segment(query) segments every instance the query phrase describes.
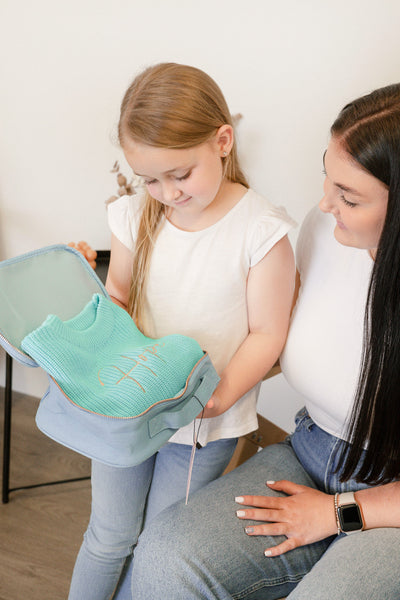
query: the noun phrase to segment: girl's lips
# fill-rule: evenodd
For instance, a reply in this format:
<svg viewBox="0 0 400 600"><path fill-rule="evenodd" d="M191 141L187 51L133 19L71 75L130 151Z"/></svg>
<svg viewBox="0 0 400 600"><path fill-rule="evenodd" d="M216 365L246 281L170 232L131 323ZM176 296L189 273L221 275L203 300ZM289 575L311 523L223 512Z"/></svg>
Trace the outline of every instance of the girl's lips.
<svg viewBox="0 0 400 600"><path fill-rule="evenodd" d="M176 205L182 205L187 203L191 198L192 197L188 197L188 198L177 200L175 202Z"/></svg>

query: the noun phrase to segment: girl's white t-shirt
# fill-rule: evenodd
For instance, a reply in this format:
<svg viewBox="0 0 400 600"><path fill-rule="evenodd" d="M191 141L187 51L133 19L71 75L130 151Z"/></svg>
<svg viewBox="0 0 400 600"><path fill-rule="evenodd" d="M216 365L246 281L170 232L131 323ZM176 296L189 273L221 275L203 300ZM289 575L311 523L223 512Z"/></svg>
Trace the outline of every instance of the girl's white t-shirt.
<svg viewBox="0 0 400 600"><path fill-rule="evenodd" d="M249 189L243 197L224 217L208 228L194 232L180 230L165 219L162 223L152 252L147 282L144 316L144 332L150 337L156 338L175 333L193 337L209 355L218 373L222 372L248 334L246 290L248 273L295 224L284 209L275 206ZM244 435L257 428L256 402L259 390L258 384L221 416L202 420L198 441L203 445L210 441ZM143 203L143 195L121 197L108 206L108 217L111 231L130 250L134 252L137 228ZM181 429L171 438L172 442L193 444L193 424Z"/></svg>
<svg viewBox="0 0 400 600"><path fill-rule="evenodd" d="M352 408L359 376L362 352L365 307L373 263L368 251L342 245L334 237L335 220L332 215L323 213L316 207L307 216L302 226L298 239L296 251L297 267L301 277L300 293L294 310L287 340L280 362L284 375L293 388L303 396L305 405L315 423L329 433L343 439L347 439L346 423Z"/></svg>

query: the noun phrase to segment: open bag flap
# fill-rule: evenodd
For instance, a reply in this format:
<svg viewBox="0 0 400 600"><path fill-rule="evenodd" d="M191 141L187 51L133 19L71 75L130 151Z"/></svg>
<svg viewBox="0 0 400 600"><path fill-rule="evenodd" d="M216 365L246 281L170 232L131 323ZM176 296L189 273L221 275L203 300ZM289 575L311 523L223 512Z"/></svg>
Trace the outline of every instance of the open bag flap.
<svg viewBox="0 0 400 600"><path fill-rule="evenodd" d="M74 248L61 244L46 247L0 262L0 343L11 356L27 366L37 366L36 362L23 352L20 345L23 338L42 324L49 314L57 314L61 319L66 320L79 313L95 292L108 297L105 287L85 258Z"/></svg>

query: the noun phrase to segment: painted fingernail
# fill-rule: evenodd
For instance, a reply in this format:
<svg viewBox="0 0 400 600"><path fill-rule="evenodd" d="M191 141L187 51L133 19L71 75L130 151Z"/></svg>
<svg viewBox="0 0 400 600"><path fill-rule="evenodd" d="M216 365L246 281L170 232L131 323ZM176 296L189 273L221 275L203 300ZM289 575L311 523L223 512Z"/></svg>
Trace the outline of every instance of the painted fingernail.
<svg viewBox="0 0 400 600"><path fill-rule="evenodd" d="M241 503L240 504L244 502L244 498L240 496L239 496L235 498L235 502L237 503Z"/></svg>
<svg viewBox="0 0 400 600"><path fill-rule="evenodd" d="M239 517L245 517L245 513L246 514L244 510L238 510L237 512L236 510L236 515Z"/></svg>
<svg viewBox="0 0 400 600"><path fill-rule="evenodd" d="M275 481L273 480L269 480L265 483L268 485L272 485L275 484Z"/></svg>
<svg viewBox="0 0 400 600"><path fill-rule="evenodd" d="M249 534L254 533L254 528L252 527L246 527L245 530L246 534Z"/></svg>
<svg viewBox="0 0 400 600"><path fill-rule="evenodd" d="M270 557L272 554L271 550L266 550L264 553L264 554L266 557Z"/></svg>

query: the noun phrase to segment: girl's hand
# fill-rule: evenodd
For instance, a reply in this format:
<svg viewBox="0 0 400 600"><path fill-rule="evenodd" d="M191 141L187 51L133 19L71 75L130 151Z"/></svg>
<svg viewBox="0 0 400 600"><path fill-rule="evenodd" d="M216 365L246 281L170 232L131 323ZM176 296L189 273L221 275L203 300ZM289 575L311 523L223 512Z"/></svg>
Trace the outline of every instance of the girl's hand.
<svg viewBox="0 0 400 600"><path fill-rule="evenodd" d="M72 242L68 243L68 246L72 247L80 252L88 262L93 269L96 269L96 264L97 252L90 247L85 241L81 241L77 243Z"/></svg>
<svg viewBox="0 0 400 600"><path fill-rule="evenodd" d="M202 417L205 418L210 418L221 415L224 412L231 406L228 405L224 406L221 398L214 393L206 405L203 412L198 415L198 418Z"/></svg>
<svg viewBox="0 0 400 600"><path fill-rule="evenodd" d="M275 482L267 482L268 487L274 490L284 492L287 497L265 496L242 496L235 499L237 503L253 507L237 510L237 516L241 519L247 519L266 522L262 524L250 524L245 527L245 532L249 535L267 535L271 536L284 535L287 539L281 543L265 550L265 556L277 556L297 547L309 544L326 538L337 533L336 519L334 509L334 496L326 494L317 490L285 480Z"/></svg>
<svg viewBox="0 0 400 600"><path fill-rule="evenodd" d="M198 418L207 418L210 416L214 416L212 413L215 408L215 398L213 394L211 397L204 408L202 412L201 411L197 417Z"/></svg>

